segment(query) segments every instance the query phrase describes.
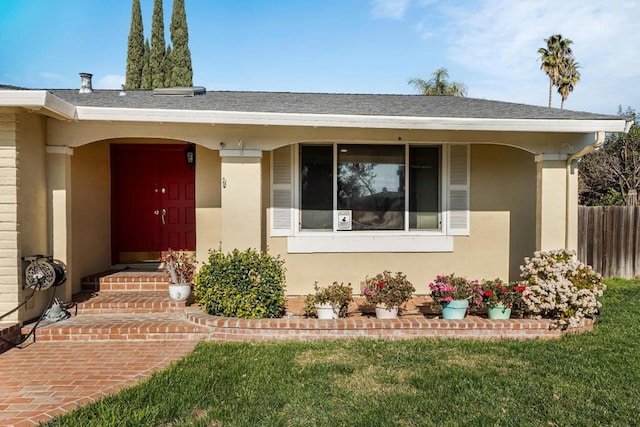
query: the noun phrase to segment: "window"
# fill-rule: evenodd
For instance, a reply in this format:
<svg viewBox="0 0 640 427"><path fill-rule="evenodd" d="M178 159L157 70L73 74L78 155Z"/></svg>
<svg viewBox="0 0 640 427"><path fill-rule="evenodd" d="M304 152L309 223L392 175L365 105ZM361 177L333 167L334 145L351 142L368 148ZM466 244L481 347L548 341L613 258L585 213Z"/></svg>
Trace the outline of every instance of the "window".
<svg viewBox="0 0 640 427"><path fill-rule="evenodd" d="M305 146L300 152L300 221L302 229L319 230L333 230L333 146Z"/></svg>
<svg viewBox="0 0 640 427"><path fill-rule="evenodd" d="M431 230L440 229L441 223L440 215L441 185L440 181L441 171L440 161L441 155L441 147L423 146L414 146L409 148L409 228L417 230Z"/></svg>
<svg viewBox="0 0 640 427"><path fill-rule="evenodd" d="M272 154L271 199L271 236L288 236L288 251L293 252L444 252L453 250L453 235L469 235L469 146L464 144L436 145L401 144L348 144L332 143L291 145L276 149Z"/></svg>
<svg viewBox="0 0 640 427"><path fill-rule="evenodd" d="M405 147L396 145L338 145L337 166L337 209L351 211L351 230L404 230L405 194ZM302 152L307 148L303 145Z"/></svg>
<svg viewBox="0 0 640 427"><path fill-rule="evenodd" d="M408 163L405 145L372 145L338 144L336 165L337 179L333 180L334 162L334 146L302 145L300 149L300 229L305 230L334 230L334 205L337 210L350 212L351 226L347 228L352 231L371 230L407 230L406 218L409 230L440 230L440 147L428 146L411 146L408 150ZM405 196L407 164L409 169L408 202Z"/></svg>

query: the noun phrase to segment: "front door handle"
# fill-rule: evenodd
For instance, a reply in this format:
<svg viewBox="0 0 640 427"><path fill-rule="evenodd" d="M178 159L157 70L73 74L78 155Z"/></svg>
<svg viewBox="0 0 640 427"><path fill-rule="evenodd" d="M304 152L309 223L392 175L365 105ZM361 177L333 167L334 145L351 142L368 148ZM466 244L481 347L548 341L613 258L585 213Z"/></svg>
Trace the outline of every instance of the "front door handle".
<svg viewBox="0 0 640 427"><path fill-rule="evenodd" d="M154 213L156 215L160 215L161 217L162 223L163 225L166 224L165 215L166 217L166 209L162 208L164 209L158 210L154 210L153 214Z"/></svg>

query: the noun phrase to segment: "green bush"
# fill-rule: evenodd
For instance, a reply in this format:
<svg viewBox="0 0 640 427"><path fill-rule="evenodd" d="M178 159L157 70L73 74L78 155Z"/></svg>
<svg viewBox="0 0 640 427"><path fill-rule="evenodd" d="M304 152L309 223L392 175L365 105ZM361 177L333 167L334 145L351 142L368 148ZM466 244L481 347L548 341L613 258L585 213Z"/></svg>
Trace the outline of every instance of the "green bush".
<svg viewBox="0 0 640 427"><path fill-rule="evenodd" d="M285 310L285 275L284 260L266 253L260 253L252 249L241 252L236 249L230 253L223 253L219 251L210 251L208 262L205 262L196 276L194 290L195 298L205 312L214 315L229 317L250 318L270 318L281 317Z"/></svg>

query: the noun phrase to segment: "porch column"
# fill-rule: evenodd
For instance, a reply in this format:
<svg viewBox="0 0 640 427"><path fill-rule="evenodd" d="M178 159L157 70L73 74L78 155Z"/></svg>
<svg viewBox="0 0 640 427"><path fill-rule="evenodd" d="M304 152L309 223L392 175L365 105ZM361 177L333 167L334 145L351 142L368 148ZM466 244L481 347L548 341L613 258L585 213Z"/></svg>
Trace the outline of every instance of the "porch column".
<svg viewBox="0 0 640 427"><path fill-rule="evenodd" d="M261 246L261 218L262 212L261 193L261 168L262 154L261 150L229 150L221 149L220 153L221 159L221 241L222 250L226 252L236 249L243 251L249 248L260 250Z"/></svg>
<svg viewBox="0 0 640 427"><path fill-rule="evenodd" d="M55 258L65 263L67 268L67 282L61 286L63 290L58 290L56 295L65 301L70 301L73 293L72 274L72 221L71 214L72 210L71 185L71 157L74 149L68 147L54 146L46 146L48 207L49 241L48 251Z"/></svg>
<svg viewBox="0 0 640 427"><path fill-rule="evenodd" d="M552 250L563 249L567 243L567 207L570 199L567 193L568 183L567 156L560 154L540 154L535 157L537 165L536 223L536 250Z"/></svg>
<svg viewBox="0 0 640 427"><path fill-rule="evenodd" d="M577 160L567 162L566 166L567 192L567 200L566 237L565 248L578 252L578 209L579 201L578 178L578 169Z"/></svg>

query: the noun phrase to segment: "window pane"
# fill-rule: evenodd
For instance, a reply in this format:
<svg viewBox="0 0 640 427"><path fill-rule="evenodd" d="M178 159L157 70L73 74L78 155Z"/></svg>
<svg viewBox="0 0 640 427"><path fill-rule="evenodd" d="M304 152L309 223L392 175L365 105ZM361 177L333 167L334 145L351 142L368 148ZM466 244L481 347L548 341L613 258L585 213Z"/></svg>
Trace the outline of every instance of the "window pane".
<svg viewBox="0 0 640 427"><path fill-rule="evenodd" d="M440 147L410 147L409 152L409 207L410 211L409 216L409 229L435 230L440 229L440 220L439 216L440 208Z"/></svg>
<svg viewBox="0 0 640 427"><path fill-rule="evenodd" d="M380 145L338 145L338 210L352 210L352 230L404 230L404 210L405 206L404 185L405 177L404 146Z"/></svg>
<svg viewBox="0 0 640 427"><path fill-rule="evenodd" d="M300 155L301 211L301 229L333 229L333 146L302 146Z"/></svg>

